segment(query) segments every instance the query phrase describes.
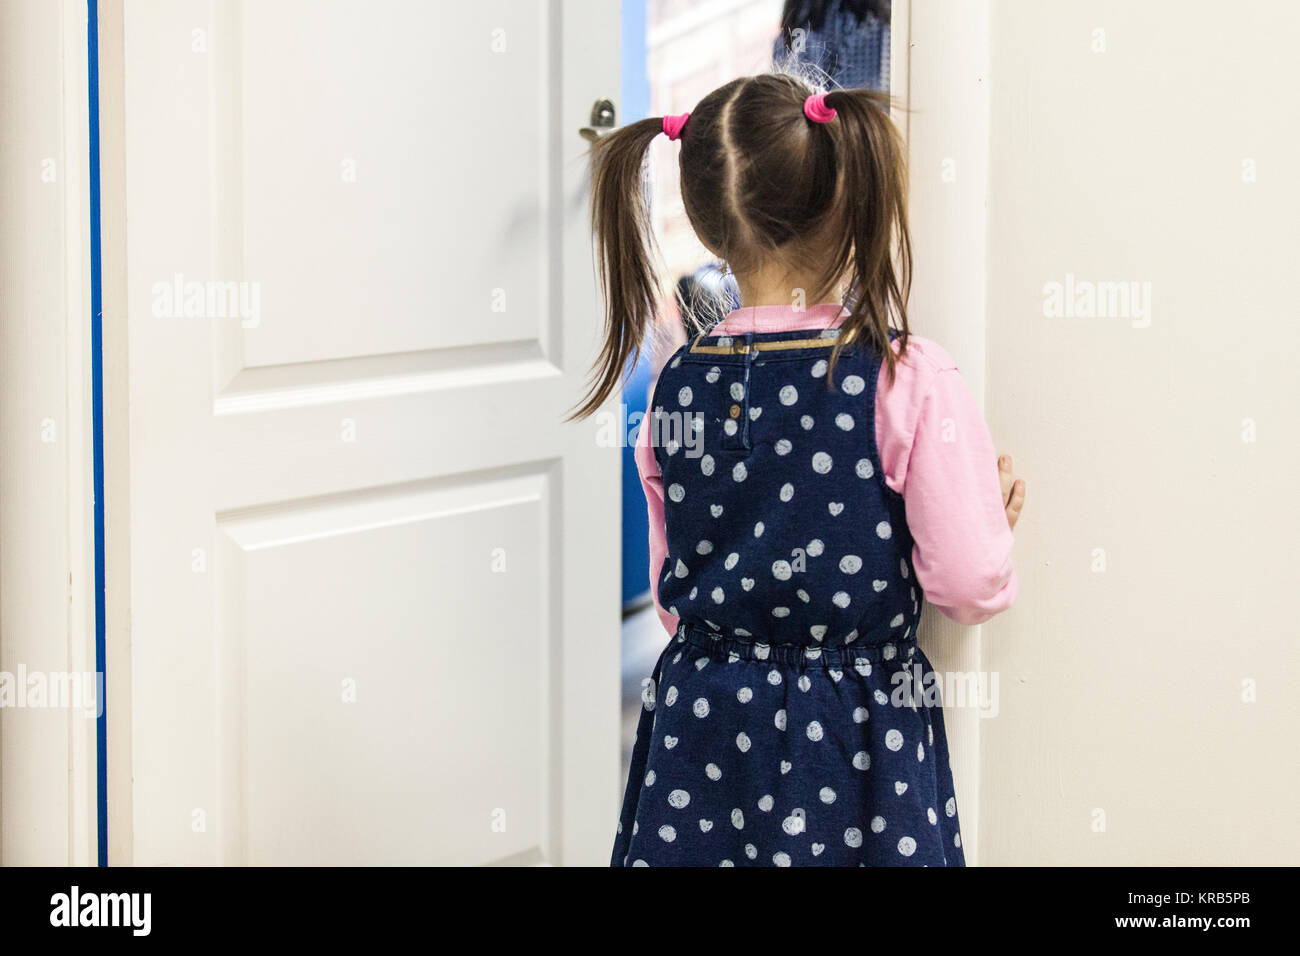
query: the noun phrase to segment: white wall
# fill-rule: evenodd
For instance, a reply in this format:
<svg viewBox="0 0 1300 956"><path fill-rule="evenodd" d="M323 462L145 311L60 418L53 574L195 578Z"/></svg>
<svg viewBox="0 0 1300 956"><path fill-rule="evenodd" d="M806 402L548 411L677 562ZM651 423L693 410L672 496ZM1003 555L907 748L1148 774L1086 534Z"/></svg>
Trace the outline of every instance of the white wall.
<svg viewBox="0 0 1300 956"><path fill-rule="evenodd" d="M79 0L0 0L0 279L0 667L13 689L34 675L48 677L94 670L89 455L89 313L86 142L86 6ZM94 722L82 710L11 705L0 706L0 863L7 865L85 864L94 862Z"/></svg>
<svg viewBox="0 0 1300 956"><path fill-rule="evenodd" d="M985 864L1230 864L1291 862L1300 846L1289 802L1300 778L1289 737L1299 721L1300 656L1289 598L1300 581L1300 509L1292 490L1300 459L1292 411L1300 397L1296 381L1300 187L1293 172L1300 155L1300 99L1292 74L1300 9L1275 3L1082 2L896 0L896 39L910 26L905 84L912 179L912 225L917 264L911 314L914 329L947 345L984 406L999 450L1012 453L1031 490L1015 553L1022 591L1016 607L978 630L927 618L924 645L940 671L982 670L998 686L997 717L979 720L971 708L946 708L969 861ZM1044 287L1078 281L1151 283L1151 316L1069 317L1046 314Z"/></svg>
<svg viewBox="0 0 1300 956"><path fill-rule="evenodd" d="M1300 456L1295 427L1300 195L1300 90L1294 80L1300 6L1271 2L1001 2L992 11L986 406L992 431L1029 481L1029 501L1016 538L1021 595L1016 608L984 628L983 665L1001 676L1001 716L981 722L981 856L984 864L1278 864L1293 863L1300 845L1293 800L1300 778L1294 747L1299 676L1294 600L1300 563L1300 511L1294 491ZM1078 279L1150 282L1153 306L1148 327L1127 318L1063 318L1044 315L1044 284ZM1255 682L1257 701L1243 700L1245 682Z"/></svg>

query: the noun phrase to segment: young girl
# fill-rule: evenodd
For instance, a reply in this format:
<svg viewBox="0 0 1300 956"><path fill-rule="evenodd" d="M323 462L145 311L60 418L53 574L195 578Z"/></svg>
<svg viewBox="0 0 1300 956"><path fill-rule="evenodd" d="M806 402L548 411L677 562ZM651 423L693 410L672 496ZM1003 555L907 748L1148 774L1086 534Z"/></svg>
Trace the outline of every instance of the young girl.
<svg viewBox="0 0 1300 956"><path fill-rule="evenodd" d="M593 223L607 308L605 344L580 415L592 413L613 391L651 324L659 287L653 268L642 170L648 147L659 132L680 143L680 181L687 215L704 246L730 265L743 306L675 353L659 377L635 449L651 523L651 586L670 640L645 688L635 750L612 859L613 865L964 865L963 851L942 716L933 670L915 642L923 594L953 620L975 624L1010 606L1016 594L1011 532L1025 488L996 457L986 426L951 359L937 344L909 334L905 310L910 264L903 151L882 95L861 89L815 94L791 75L766 75L735 80L707 95L690 114L638 121L602 139L593 151Z"/></svg>

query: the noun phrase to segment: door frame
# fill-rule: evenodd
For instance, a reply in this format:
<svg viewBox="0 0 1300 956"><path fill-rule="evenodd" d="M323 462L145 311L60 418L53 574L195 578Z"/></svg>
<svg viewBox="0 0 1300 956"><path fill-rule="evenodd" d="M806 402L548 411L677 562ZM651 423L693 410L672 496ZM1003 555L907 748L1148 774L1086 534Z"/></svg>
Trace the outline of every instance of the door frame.
<svg viewBox="0 0 1300 956"><path fill-rule="evenodd" d="M910 175L909 220L916 280L909 306L909 323L916 332L941 342L955 359L980 406L984 408L987 328L987 185L990 127L991 0L946 4L921 0L893 0L891 32L891 90L907 110L894 117L907 143ZM968 865L978 865L982 760L980 711L970 706L955 708L946 700L945 721L961 819L963 847ZM981 674L984 666L983 639L985 625L964 626L926 606L921 628L923 646L939 674Z"/></svg>
<svg viewBox="0 0 1300 956"><path fill-rule="evenodd" d="M23 21L5 49L6 71L25 92L5 116L6 159L39 190L54 190L54 216L38 201L19 206L3 222L12 252L0 264L0 286L7 326L23 324L23 335L5 334L0 356L0 401L16 409L0 433L7 493L0 507L0 604L7 629L0 633L0 667L16 679L19 664L71 675L99 673L96 656L92 331L89 51L89 12L95 0L62 0L10 7L6 15ZM80 708L67 708L57 725L25 715L0 715L0 865L94 865L99 858L96 720L87 718ZM56 117L50 125L32 120L36 116ZM50 249L61 250L51 268Z"/></svg>

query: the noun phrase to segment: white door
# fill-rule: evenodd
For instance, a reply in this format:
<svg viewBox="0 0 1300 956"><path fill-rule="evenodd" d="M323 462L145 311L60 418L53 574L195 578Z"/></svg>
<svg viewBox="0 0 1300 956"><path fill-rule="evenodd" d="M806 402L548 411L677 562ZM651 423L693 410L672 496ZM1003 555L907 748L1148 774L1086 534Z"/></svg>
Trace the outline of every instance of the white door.
<svg viewBox="0 0 1300 956"><path fill-rule="evenodd" d="M598 446L593 425L560 424L580 392L599 316L586 224L585 142L577 135L598 98L618 96L619 9L608 1L432 3L425 0L101 0L105 230L110 632L108 668L110 863L355 864L605 863L612 842L618 799L619 451Z"/></svg>

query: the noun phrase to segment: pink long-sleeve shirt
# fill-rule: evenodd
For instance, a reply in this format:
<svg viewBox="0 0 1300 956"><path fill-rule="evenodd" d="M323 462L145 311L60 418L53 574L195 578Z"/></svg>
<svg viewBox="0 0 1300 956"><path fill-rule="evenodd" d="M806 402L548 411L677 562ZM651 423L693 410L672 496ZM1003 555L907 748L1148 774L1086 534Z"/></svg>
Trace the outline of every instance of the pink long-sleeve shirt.
<svg viewBox="0 0 1300 956"><path fill-rule="evenodd" d="M929 339L911 335L892 383L883 367L877 383L875 425L878 449L887 485L903 496L908 525L914 540L913 565L927 599L945 615L963 624L978 624L1009 607L1015 600L1017 583L1011 557L1013 539L1004 511L993 442L976 403L950 355ZM635 457L648 508L650 533L650 586L661 621L670 633L676 630L678 620L658 603L658 579L667 551L663 484L647 427L639 429ZM838 305L816 305L799 312L788 306L761 306L731 311L710 334L745 334L837 327L843 313Z"/></svg>

